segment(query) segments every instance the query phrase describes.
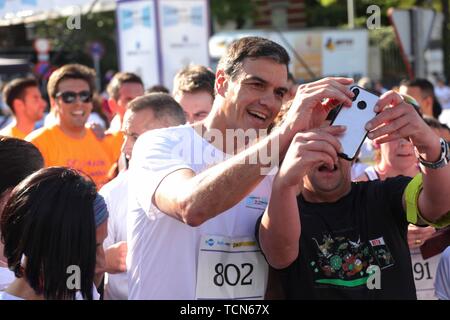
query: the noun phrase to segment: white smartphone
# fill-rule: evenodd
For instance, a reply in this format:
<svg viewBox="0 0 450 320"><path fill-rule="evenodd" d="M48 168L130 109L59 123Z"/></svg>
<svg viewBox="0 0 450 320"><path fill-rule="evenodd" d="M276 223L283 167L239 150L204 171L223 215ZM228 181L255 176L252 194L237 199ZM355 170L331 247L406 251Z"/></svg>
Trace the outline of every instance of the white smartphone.
<svg viewBox="0 0 450 320"><path fill-rule="evenodd" d="M354 160L357 156L358 152L366 137L368 132L365 128L366 123L370 120L375 117L377 113L373 110L379 98L378 96L356 85L352 85L349 89L355 94L352 105L351 107L345 107L341 105L332 121L331 125L344 125L347 129L339 138L344 151L338 155L341 157L350 161Z"/></svg>

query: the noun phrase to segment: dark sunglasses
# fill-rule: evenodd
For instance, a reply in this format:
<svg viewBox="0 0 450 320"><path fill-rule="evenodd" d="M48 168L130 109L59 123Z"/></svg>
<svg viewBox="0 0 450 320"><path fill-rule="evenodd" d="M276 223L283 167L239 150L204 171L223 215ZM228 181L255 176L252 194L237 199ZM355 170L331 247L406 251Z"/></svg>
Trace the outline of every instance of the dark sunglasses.
<svg viewBox="0 0 450 320"><path fill-rule="evenodd" d="M93 97L92 93L89 91L81 91L77 93L78 92L70 91L66 91L64 92L60 92L56 94L56 98L57 98L61 97L63 102L69 104L73 103L77 100L77 95L82 103L87 103L92 101L92 97Z"/></svg>

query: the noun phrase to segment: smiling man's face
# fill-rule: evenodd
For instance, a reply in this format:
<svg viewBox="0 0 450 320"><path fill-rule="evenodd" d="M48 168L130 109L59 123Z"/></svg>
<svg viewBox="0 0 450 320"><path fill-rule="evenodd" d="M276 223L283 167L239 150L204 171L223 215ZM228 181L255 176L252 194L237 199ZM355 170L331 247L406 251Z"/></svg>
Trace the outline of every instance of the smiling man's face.
<svg viewBox="0 0 450 320"><path fill-rule="evenodd" d="M54 98L56 106L56 111L62 127L71 131L77 131L84 130L86 122L92 110L93 106L92 100L88 102L81 102L79 95L73 103L68 103L64 102L62 96ZM59 82L57 93L62 93L70 91L78 93L85 91L90 92L90 88L88 83L81 79L66 79Z"/></svg>
<svg viewBox="0 0 450 320"><path fill-rule="evenodd" d="M256 129L266 129L273 121L280 110L283 100L283 98L287 91L287 70L286 65L278 63L271 59L267 58L245 58L242 64L242 69L235 79L228 77L227 84L227 89L224 94L225 98L225 105L222 111L226 116L226 129L241 129L246 130L251 128Z"/></svg>

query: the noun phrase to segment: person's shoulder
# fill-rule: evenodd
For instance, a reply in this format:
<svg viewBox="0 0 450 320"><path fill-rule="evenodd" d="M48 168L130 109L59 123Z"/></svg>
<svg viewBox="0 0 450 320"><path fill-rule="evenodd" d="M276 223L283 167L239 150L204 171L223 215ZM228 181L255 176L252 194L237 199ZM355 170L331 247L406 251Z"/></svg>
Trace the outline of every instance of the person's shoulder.
<svg viewBox="0 0 450 320"><path fill-rule="evenodd" d="M442 252L441 256L441 260L443 260L447 261L448 264L450 264L450 246L449 246Z"/></svg>
<svg viewBox="0 0 450 320"><path fill-rule="evenodd" d="M15 276L13 272L8 269L9 268L0 267L0 291L3 291L8 286L15 280Z"/></svg>
<svg viewBox="0 0 450 320"><path fill-rule="evenodd" d="M123 139L124 137L124 133L121 131L115 131L111 132L107 131L105 133L105 138L107 138L109 137L113 139Z"/></svg>
<svg viewBox="0 0 450 320"><path fill-rule="evenodd" d="M12 295L4 291L0 291L0 300L23 300L22 298Z"/></svg>
<svg viewBox="0 0 450 320"><path fill-rule="evenodd" d="M406 187L406 186L412 179L413 178L407 176L399 175L400 176L386 178L385 180L376 179L376 180L359 181L355 181L354 184L369 188L374 187L385 188L389 186L399 186L399 187L403 185Z"/></svg>
<svg viewBox="0 0 450 320"><path fill-rule="evenodd" d="M192 134L194 131L191 125L187 124L182 124L184 125L181 125L170 127L161 128L148 131L141 135L140 137L153 136L169 136L167 137L183 136L187 134Z"/></svg>
<svg viewBox="0 0 450 320"><path fill-rule="evenodd" d="M364 172L358 176L354 179L354 182L365 182L369 181L369 180L366 173Z"/></svg>
<svg viewBox="0 0 450 320"><path fill-rule="evenodd" d="M381 184L403 184L407 185L413 178L413 177L406 176L400 175L395 177L390 177L381 182L383 183Z"/></svg>
<svg viewBox="0 0 450 320"><path fill-rule="evenodd" d="M100 194L105 197L110 195L116 191L116 189L119 193L123 193L125 187L126 188L127 188L128 176L128 172L130 171L126 170L128 171L120 172L118 176L113 179L103 186L99 191Z"/></svg>
<svg viewBox="0 0 450 320"><path fill-rule="evenodd" d="M145 142L146 144L153 141L153 142L157 141L158 142L162 140L168 141L177 141L188 138L192 138L195 132L191 125L179 125L179 126L163 128L151 130L144 133L139 137L137 143L141 144Z"/></svg>
<svg viewBox="0 0 450 320"><path fill-rule="evenodd" d="M11 124L11 123L4 127L5 128L0 129L0 135L7 136L12 136L12 130L14 126L14 124Z"/></svg>
<svg viewBox="0 0 450 320"><path fill-rule="evenodd" d="M399 175L401 176L391 177L384 180L371 180L363 182L359 182L358 185L362 188L366 190L368 194L375 196L380 195L391 197L402 194L406 188L408 184L412 179L411 177Z"/></svg>
<svg viewBox="0 0 450 320"><path fill-rule="evenodd" d="M54 130L54 126L50 126L52 127L42 127L33 131L26 136L25 139L26 141L33 142L40 141L47 138L48 137L53 134Z"/></svg>

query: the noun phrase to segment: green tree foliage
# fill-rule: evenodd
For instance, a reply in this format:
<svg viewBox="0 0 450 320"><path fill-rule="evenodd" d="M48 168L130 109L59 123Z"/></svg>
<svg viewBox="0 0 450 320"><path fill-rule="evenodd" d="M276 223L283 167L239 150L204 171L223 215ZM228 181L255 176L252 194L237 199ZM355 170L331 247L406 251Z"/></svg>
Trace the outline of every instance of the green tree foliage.
<svg viewBox="0 0 450 320"><path fill-rule="evenodd" d="M65 17L43 21L36 23L36 36L47 38L52 40L52 46L51 63L56 66L68 63L75 62L84 64L93 67L93 61L89 53L89 45L94 41L101 42L105 49L104 54L101 60L101 71L103 75L109 69L117 70L117 53L115 11L93 13L81 16L80 25L80 29L69 29L67 26L67 18Z"/></svg>
<svg viewBox="0 0 450 320"><path fill-rule="evenodd" d="M210 0L211 13L214 19L221 25L223 25L229 21L235 21L237 29L241 29L245 24L247 20L256 18L256 4L254 1L246 0Z"/></svg>
<svg viewBox="0 0 450 320"><path fill-rule="evenodd" d="M338 26L347 26L347 0L305 0L307 15L307 23L309 27ZM381 11L381 23L385 26L390 25L387 16L387 11L389 7L402 8L409 8L415 5L425 7L432 7L439 10L440 6L440 0L427 1L425 0L354 0L355 18L355 26L365 26L365 21L368 16L366 12L367 8L371 5L376 5L380 7Z"/></svg>

